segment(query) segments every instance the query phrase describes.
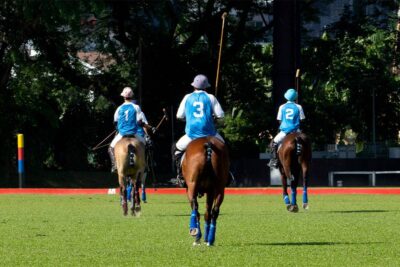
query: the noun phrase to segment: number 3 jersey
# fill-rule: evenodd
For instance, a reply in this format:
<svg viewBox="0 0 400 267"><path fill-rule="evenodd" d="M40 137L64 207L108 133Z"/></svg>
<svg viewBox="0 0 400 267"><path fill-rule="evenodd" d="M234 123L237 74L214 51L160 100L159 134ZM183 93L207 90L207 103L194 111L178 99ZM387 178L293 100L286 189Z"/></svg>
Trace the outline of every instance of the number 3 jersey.
<svg viewBox="0 0 400 267"><path fill-rule="evenodd" d="M281 123L279 129L284 132L286 133L290 133L298 130L300 126L300 120L306 119L305 118L305 117L302 107L294 102L288 101L288 102L280 106L278 111L277 120L281 121Z"/></svg>
<svg viewBox="0 0 400 267"><path fill-rule="evenodd" d="M192 139L198 138L206 136L214 136L217 134L213 119L213 115L217 118L224 118L224 113L218 101L214 96L203 91L194 91L193 93L185 95L178 109L177 114L177 119L186 119L186 126L185 131L186 135Z"/></svg>

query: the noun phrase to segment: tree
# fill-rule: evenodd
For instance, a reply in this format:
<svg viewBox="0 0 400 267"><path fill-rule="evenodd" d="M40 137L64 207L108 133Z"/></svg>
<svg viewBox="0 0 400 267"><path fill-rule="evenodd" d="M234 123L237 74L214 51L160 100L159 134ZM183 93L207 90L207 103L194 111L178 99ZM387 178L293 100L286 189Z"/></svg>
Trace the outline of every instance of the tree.
<svg viewBox="0 0 400 267"><path fill-rule="evenodd" d="M335 135L340 132L342 136L347 129L351 129L357 133L359 142L372 142L372 109L372 101L375 100L377 141L394 141L398 133L399 123L393 120L399 112L399 78L390 73L393 57L394 32L387 30L393 24L376 24L348 11L343 16L339 22L331 26L320 39L312 41L304 51L304 59L306 72L303 77L303 95L306 108L309 112L310 121L318 122L317 126L310 125L307 130L311 133L317 144L335 143Z"/></svg>

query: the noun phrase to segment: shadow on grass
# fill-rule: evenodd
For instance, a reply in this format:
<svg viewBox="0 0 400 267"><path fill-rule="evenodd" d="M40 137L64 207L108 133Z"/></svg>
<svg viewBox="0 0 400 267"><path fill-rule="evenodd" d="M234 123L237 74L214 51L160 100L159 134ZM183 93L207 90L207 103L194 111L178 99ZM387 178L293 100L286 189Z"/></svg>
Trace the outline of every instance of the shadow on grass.
<svg viewBox="0 0 400 267"><path fill-rule="evenodd" d="M153 217L190 217L190 209L187 214L158 214ZM204 220L204 213L200 212L200 221L203 222ZM226 216L226 214L222 213L218 214L221 216L221 215Z"/></svg>
<svg viewBox="0 0 400 267"><path fill-rule="evenodd" d="M249 245L264 246L324 246L343 245L365 245L380 244L384 242L276 242L274 243L252 243Z"/></svg>
<svg viewBox="0 0 400 267"><path fill-rule="evenodd" d="M190 217L190 214L157 214L152 217Z"/></svg>
<svg viewBox="0 0 400 267"><path fill-rule="evenodd" d="M327 211L325 212L332 213L340 213L344 214L351 213L376 213L393 212L390 210L338 210L334 211Z"/></svg>

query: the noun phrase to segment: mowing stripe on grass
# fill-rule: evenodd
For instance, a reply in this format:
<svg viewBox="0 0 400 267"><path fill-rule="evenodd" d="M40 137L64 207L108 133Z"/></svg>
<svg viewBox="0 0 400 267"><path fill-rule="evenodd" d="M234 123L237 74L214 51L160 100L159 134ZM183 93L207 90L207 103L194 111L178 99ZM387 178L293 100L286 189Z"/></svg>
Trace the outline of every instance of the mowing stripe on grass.
<svg viewBox="0 0 400 267"><path fill-rule="evenodd" d="M112 189L92 188L87 189L71 188L0 188L0 194L34 194L57 195L67 195L106 194L110 194L112 195L118 193L118 189L110 188ZM322 195L330 194L328 195L345 194L371 194L392 195L396 195L400 194L400 188L396 187L386 188L368 187L370 188L345 188L309 188L308 190L309 194ZM280 187L275 187L273 188L226 188L225 193L231 195L279 195L283 192ZM186 189L182 188L147 188L146 192L150 194L186 194ZM298 190L302 190L300 187Z"/></svg>

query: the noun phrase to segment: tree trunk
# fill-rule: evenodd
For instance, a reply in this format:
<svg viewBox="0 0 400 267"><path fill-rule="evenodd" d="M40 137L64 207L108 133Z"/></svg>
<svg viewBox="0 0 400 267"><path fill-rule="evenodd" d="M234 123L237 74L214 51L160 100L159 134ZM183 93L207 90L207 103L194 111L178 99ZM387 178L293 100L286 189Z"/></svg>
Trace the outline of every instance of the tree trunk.
<svg viewBox="0 0 400 267"><path fill-rule="evenodd" d="M300 1L296 0L275 0L273 8L274 23L273 40L273 96L274 109L276 112L279 106L285 101L283 97L284 92L289 88L295 88L296 80L296 69L300 68L300 20L299 7Z"/></svg>

